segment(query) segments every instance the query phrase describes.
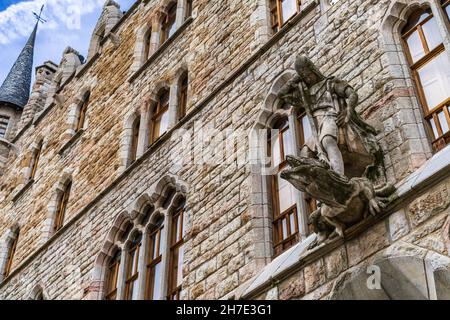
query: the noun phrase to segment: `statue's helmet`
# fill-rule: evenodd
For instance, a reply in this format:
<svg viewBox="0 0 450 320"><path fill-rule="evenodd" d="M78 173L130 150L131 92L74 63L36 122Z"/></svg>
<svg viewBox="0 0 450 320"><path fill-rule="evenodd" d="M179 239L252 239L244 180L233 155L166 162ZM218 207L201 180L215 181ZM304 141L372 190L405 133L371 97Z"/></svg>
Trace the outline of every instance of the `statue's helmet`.
<svg viewBox="0 0 450 320"><path fill-rule="evenodd" d="M308 57L304 55L298 55L295 62L295 69L297 73L307 84L312 85L324 79L325 77L320 71Z"/></svg>

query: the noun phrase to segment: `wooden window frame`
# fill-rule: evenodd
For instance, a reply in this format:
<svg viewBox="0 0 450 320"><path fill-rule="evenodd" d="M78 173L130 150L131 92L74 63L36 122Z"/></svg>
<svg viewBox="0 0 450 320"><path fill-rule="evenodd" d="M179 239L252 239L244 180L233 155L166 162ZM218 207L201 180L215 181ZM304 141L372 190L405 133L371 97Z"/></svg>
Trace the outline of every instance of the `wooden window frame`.
<svg viewBox="0 0 450 320"><path fill-rule="evenodd" d="M184 212L184 206L179 207L172 216L171 226L170 249L169 272L169 280L167 300L180 300L180 296L182 289L182 284L176 287L178 278L178 262L176 265L175 261L179 262L178 261L179 257L180 249L183 249L184 243L183 234L184 230L183 226ZM178 223L180 223L180 227L178 230Z"/></svg>
<svg viewBox="0 0 450 320"><path fill-rule="evenodd" d="M82 105L81 105L77 122L77 125L75 131L77 132L84 128L86 117L87 112L89 104L90 94L91 93L87 93L84 98L83 101Z"/></svg>
<svg viewBox="0 0 450 320"><path fill-rule="evenodd" d="M168 7L168 9L162 23L161 34L161 44L165 43L171 36L169 33L172 27L175 26L176 22L177 4L177 2L172 2Z"/></svg>
<svg viewBox="0 0 450 320"><path fill-rule="evenodd" d="M179 101L178 112L178 116L179 120L180 120L186 116L188 98L188 94L189 78L187 73L184 73L180 80Z"/></svg>
<svg viewBox="0 0 450 320"><path fill-rule="evenodd" d="M7 133L9 125L11 118L8 116L4 115L0 115L0 124L3 125L4 123L4 126L0 126L0 129L5 131L3 132L5 133L0 133L0 138L6 138Z"/></svg>
<svg viewBox="0 0 450 320"><path fill-rule="evenodd" d="M121 253L118 249L117 251L111 258L109 262L107 273L108 276L106 288L107 291L105 297L106 300L117 300L118 284L118 278L121 262Z"/></svg>
<svg viewBox="0 0 450 320"><path fill-rule="evenodd" d="M42 151L42 142L40 142L37 149L34 151L31 164L30 180L33 180L35 177L37 170L40 158Z"/></svg>
<svg viewBox="0 0 450 320"><path fill-rule="evenodd" d="M57 211L56 211L54 224L53 229L53 233L57 232L64 226L64 222L67 209L68 202L70 198L70 194L72 186L72 182L70 180L65 187L65 188L59 199Z"/></svg>
<svg viewBox="0 0 450 320"><path fill-rule="evenodd" d="M8 254L7 256L6 263L3 275L4 275L4 278L7 278L9 276L12 269L12 266L17 247L20 231L16 231L16 232L12 241L10 245L9 246Z"/></svg>
<svg viewBox="0 0 450 320"><path fill-rule="evenodd" d="M269 3L269 7L271 24L271 28L274 33L276 33L281 30L282 27L290 20L297 15L294 15L287 20L283 22L283 15L282 4L284 0L270 0ZM301 8L301 0L296 0L297 8L297 14L300 12Z"/></svg>
<svg viewBox="0 0 450 320"><path fill-rule="evenodd" d="M439 112L444 112L445 117L448 125L450 128L450 116L449 112L450 104L450 97L449 97L437 106L435 106L431 110L428 104L418 71L419 70L441 54L445 52L444 42L442 43L430 51L422 26L435 17L431 11L427 17L405 32L402 31L402 43L416 86L420 103L421 103L427 130L428 130L430 137L433 137L432 142L433 149L436 151L443 149L450 141L450 131L444 134L438 117ZM407 40L417 30L425 55L414 63ZM439 136L436 137L430 125L430 121L434 121Z"/></svg>
<svg viewBox="0 0 450 320"><path fill-rule="evenodd" d="M159 225L155 226L152 230L148 235L148 243L149 245L148 250L146 270L146 286L145 290L146 300L153 300L154 298L153 293L155 285L156 280L155 275L156 266L162 263L162 252L160 252L163 231L164 227L164 223L162 221ZM153 258L154 255L153 248L156 248L157 252L156 253L155 258ZM156 246L153 240L153 235L156 235Z"/></svg>
<svg viewBox="0 0 450 320"><path fill-rule="evenodd" d="M279 203L280 199L278 181L278 175L287 165L285 158L285 149L283 136L287 131L291 130L291 135L293 132L290 127L288 119L285 119L278 132L278 137L280 149L280 156L281 162L278 166L277 174L273 175L271 180L273 204L272 208L273 214L273 220L272 224L273 228L273 245L275 257L276 257L299 241L300 232L299 234L298 208L296 203L283 212L280 212ZM282 222L285 218L287 222L287 234L289 235L286 239L282 239L283 235ZM289 216L294 213L295 230L292 233ZM273 162L272 145L273 140L271 135L269 143L270 156Z"/></svg>
<svg viewBox="0 0 450 320"><path fill-rule="evenodd" d="M126 267L125 284L125 300L132 300L132 293L135 285L138 285L139 273L139 264L140 252L142 244L142 235L137 235L134 239L127 251ZM133 271L133 264L136 267Z"/></svg>
<svg viewBox="0 0 450 320"><path fill-rule="evenodd" d="M149 140L151 145L157 141L161 137L165 134L165 132L161 134L156 131L160 131L160 127L162 118L169 110L170 96L170 91L166 90L158 95L158 101L153 109L153 113L151 118L150 133ZM163 100L163 96L167 95L167 101Z"/></svg>
<svg viewBox="0 0 450 320"><path fill-rule="evenodd" d="M441 4L443 11L444 11L444 15L447 16L447 22L450 22L450 17L446 10L446 8L450 6L450 0L446 0L448 1L443 1Z"/></svg>

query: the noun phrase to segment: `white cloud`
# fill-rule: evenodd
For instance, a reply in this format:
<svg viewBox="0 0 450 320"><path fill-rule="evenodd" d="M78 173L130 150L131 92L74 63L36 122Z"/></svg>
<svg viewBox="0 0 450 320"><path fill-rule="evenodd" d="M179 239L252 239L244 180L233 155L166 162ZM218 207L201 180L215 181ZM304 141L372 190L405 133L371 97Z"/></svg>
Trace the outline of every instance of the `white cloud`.
<svg viewBox="0 0 450 320"><path fill-rule="evenodd" d="M56 30L60 29L77 30L81 29L81 16L89 14L99 9L104 4L104 0L33 0L31 1L25 1L12 5L0 13L0 44L9 44L15 40L29 35L33 27L32 21L36 21L32 12L38 12L43 4L45 5L43 16L48 22L41 25L40 29L51 29Z"/></svg>

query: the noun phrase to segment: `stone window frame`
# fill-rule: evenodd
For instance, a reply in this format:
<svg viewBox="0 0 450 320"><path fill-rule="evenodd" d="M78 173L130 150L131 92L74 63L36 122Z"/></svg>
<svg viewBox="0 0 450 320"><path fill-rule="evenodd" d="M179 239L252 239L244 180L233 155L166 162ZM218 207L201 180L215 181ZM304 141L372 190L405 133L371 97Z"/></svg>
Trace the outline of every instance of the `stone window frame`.
<svg viewBox="0 0 450 320"><path fill-rule="evenodd" d="M157 51L163 44L161 40L161 36L163 20L167 16L167 12L171 4L176 4L176 10L175 27L177 31L191 15L192 17L192 8L190 13L187 11L188 7L188 1L192 0L165 0L161 6L155 9L153 14L138 30L136 36L136 41L134 53L134 61L131 69L132 73L138 71ZM148 37L150 40L148 44L146 44ZM169 37L166 41L170 39Z"/></svg>
<svg viewBox="0 0 450 320"><path fill-rule="evenodd" d="M36 285L35 285L28 295L28 300L33 300L37 301L42 300L49 300L48 295L44 289L43 289L44 287L40 284Z"/></svg>
<svg viewBox="0 0 450 320"><path fill-rule="evenodd" d="M46 243L49 239L57 234L65 225L64 221L68 222L68 206L66 206L65 211L63 223L61 227L57 230L55 230L56 215L58 214L58 209L62 197L67 188L68 184L71 184L70 193L72 196L74 193L74 181L72 177L72 173L68 170L64 172L59 180L53 188L52 195L47 206L47 216L43 226L42 232L42 236L40 241L42 245ZM69 196L69 203L70 201L70 194Z"/></svg>
<svg viewBox="0 0 450 320"><path fill-rule="evenodd" d="M145 104L141 108L137 108L129 112L126 116L123 125L123 131L120 138L121 142L119 151L120 153L120 172L124 171L144 154L147 143L147 126L145 119L147 116ZM139 129L136 133L135 127L138 120L139 122ZM134 145L136 134L137 136L137 145L133 146Z"/></svg>
<svg viewBox="0 0 450 320"><path fill-rule="evenodd" d="M28 167L26 174L26 180L28 181L33 180L34 182L37 178L37 174L39 166L39 163L42 159L42 153L44 149L44 140L43 138L39 138L30 148L31 154L32 156L30 160L30 164Z"/></svg>
<svg viewBox="0 0 450 320"><path fill-rule="evenodd" d="M382 66L386 68L393 80L390 84L392 92L396 101L396 112L402 117L408 118L407 126L414 127L414 130L408 127L408 132L415 132L419 135L416 137L408 137L412 134L407 133L406 139L410 141L414 140L414 150L410 156L413 166L418 168L428 159L433 155L432 139L426 127L425 120L425 116L419 98L414 80L402 42L401 32L409 17L414 11L421 7L426 7L430 8L438 23L439 29L444 40L444 44L445 50L450 58L450 40L448 24L444 19L446 18L440 4L440 0L396 0L391 3L381 24L381 28L380 32L381 36L380 43L384 51L382 59ZM402 105L409 106L409 109L401 108ZM391 162L387 153L387 163Z"/></svg>
<svg viewBox="0 0 450 320"><path fill-rule="evenodd" d="M149 146L155 143L165 135L170 129L169 111L170 107L171 97L171 91L169 86L163 86L158 89L156 94L153 99L151 99L148 105L148 138ZM158 130L161 126L162 119L165 114L167 118L167 129L162 133L159 129L159 133L154 132L158 123ZM167 101L162 98L167 97Z"/></svg>
<svg viewBox="0 0 450 320"><path fill-rule="evenodd" d="M80 90L81 93L74 98L73 102L69 108L69 114L68 112L67 122L68 128L65 133L65 139L69 140L78 134L80 134L85 131L88 127L89 123L89 111L92 107L92 101L89 103L89 99L92 95L92 90L90 86L87 86ZM87 109L84 115L83 125L79 127L79 123L82 109L87 101Z"/></svg>
<svg viewBox="0 0 450 320"><path fill-rule="evenodd" d="M263 106L255 123L250 132L250 155L249 159L251 166L251 175L250 179L251 191L251 203L250 208L251 224L256 233L255 244L255 256L256 262L264 266L275 258L274 250L272 221L273 223L272 194L271 185L272 173L268 167L269 161L267 148L268 130L272 130L273 125L281 118L288 118L290 128L296 128L292 131L297 133L297 116L293 109L278 109L281 103L277 96L277 94L285 83L291 79L295 74L295 70L287 70L276 78L264 101ZM299 232L299 242L303 241L309 236L308 220L309 206L303 193L298 190L295 195L298 210ZM293 140L292 150L296 150L298 157L302 149L298 141L298 134L293 134Z"/></svg>
<svg viewBox="0 0 450 320"><path fill-rule="evenodd" d="M89 293L89 298L99 300L105 299L108 276L107 271L110 260L118 250L122 251L121 256L121 261L118 274L117 293L117 300L123 300L125 296L125 269L127 264L125 251L127 247L127 241L131 235L137 232L142 233L142 245L139 260L138 300L144 300L146 296L147 284L147 272L148 238L151 228L162 216L164 220L163 243L163 252L161 264L162 275L160 279L158 300L167 298L169 270L169 257L170 253L169 232L172 228L171 223L171 211L182 198L187 204L187 185L175 176L167 175L160 179L148 192L144 192L130 205L128 209L120 213L114 221L103 246L96 260L92 274L92 289ZM188 213L189 209L186 205L186 214L183 221L184 231L183 239L187 238ZM164 206L167 195L172 195L170 203ZM182 295L186 294L183 290Z"/></svg>
<svg viewBox="0 0 450 320"><path fill-rule="evenodd" d="M17 252L17 248L18 242L20 235L21 226L16 223L8 230L3 239L0 243L0 283L9 277L9 276L13 270L12 267L14 260L8 261L10 259L14 259L14 256ZM11 252L12 249L15 252ZM14 246L14 248L11 247Z"/></svg>

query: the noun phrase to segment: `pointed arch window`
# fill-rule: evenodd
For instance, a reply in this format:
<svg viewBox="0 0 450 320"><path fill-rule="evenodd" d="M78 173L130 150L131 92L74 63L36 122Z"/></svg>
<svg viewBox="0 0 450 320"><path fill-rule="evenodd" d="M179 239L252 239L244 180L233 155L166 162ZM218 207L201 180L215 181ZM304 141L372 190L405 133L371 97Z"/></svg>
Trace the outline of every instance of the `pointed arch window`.
<svg viewBox="0 0 450 320"><path fill-rule="evenodd" d="M79 112L77 123L75 131L77 132L84 128L85 127L86 115L88 109L90 94L89 92L85 94L85 95L81 106Z"/></svg>
<svg viewBox="0 0 450 320"><path fill-rule="evenodd" d="M35 177L37 170L42 150L43 142L41 141L38 145L38 146L34 152L31 160L31 167L30 165L31 171L30 176L30 180L33 180Z"/></svg>
<svg viewBox="0 0 450 320"><path fill-rule="evenodd" d="M148 237L148 241L149 247L147 261L147 274L146 297L147 300L155 300L159 298L160 286L160 281L162 274L163 243L162 238L164 227L164 219L160 218L151 229Z"/></svg>
<svg viewBox="0 0 450 320"><path fill-rule="evenodd" d="M273 134L270 138L269 143L269 149L273 167L277 169L277 173L272 176L272 187L273 233L274 252L276 256L286 250L299 241L299 229L298 208L296 200L296 189L287 181L281 178L281 173L286 167L286 155L293 154L293 133L286 118L277 122L274 127Z"/></svg>
<svg viewBox="0 0 450 320"><path fill-rule="evenodd" d="M154 107L152 111L151 123L150 128L150 135L149 140L151 144L155 142L165 133L166 133L168 129L169 119L168 111L169 107L169 90L163 89L158 96L158 100Z"/></svg>
<svg viewBox="0 0 450 320"><path fill-rule="evenodd" d="M53 230L54 233L58 232L64 225L64 222L67 208L70 196L70 194L72 186L72 182L70 181L66 184L65 188L60 197L56 213L55 218Z"/></svg>
<svg viewBox="0 0 450 320"><path fill-rule="evenodd" d="M118 281L119 271L121 260L121 251L117 250L115 254L112 257L107 268L107 273L108 275L106 289L106 300L116 300L117 298Z"/></svg>
<svg viewBox="0 0 450 320"><path fill-rule="evenodd" d="M3 279L7 278L9 276L12 269L13 262L16 251L19 238L20 230L18 229L14 234L11 243L10 243L6 259L6 262L3 274Z"/></svg>
<svg viewBox="0 0 450 320"><path fill-rule="evenodd" d="M149 59L152 53L151 50L152 29L151 27L150 27L144 37L144 62Z"/></svg>
<svg viewBox="0 0 450 320"><path fill-rule="evenodd" d="M137 160L137 152L139 140L140 126L140 118L141 117L137 116L134 121L132 127L132 132L130 150L130 154L129 158L131 163Z"/></svg>
<svg viewBox="0 0 450 320"><path fill-rule="evenodd" d="M179 99L179 107L178 109L179 119L182 119L186 114L187 107L188 91L188 73L184 73L181 78L180 80Z"/></svg>
<svg viewBox="0 0 450 320"><path fill-rule="evenodd" d="M0 115L0 138L5 138L10 119L10 117L2 115Z"/></svg>
<svg viewBox="0 0 450 320"><path fill-rule="evenodd" d="M270 0L270 11L271 17L272 29L274 33L278 32L283 26L283 25L298 13L300 12L301 0Z"/></svg>
<svg viewBox="0 0 450 320"><path fill-rule="evenodd" d="M182 285L183 275L182 271L184 255L183 227L184 211L185 204L183 200L179 205L174 211L171 218L170 252L169 273L168 300L180 300L180 294L182 289Z"/></svg>
<svg viewBox="0 0 450 320"><path fill-rule="evenodd" d="M176 19L177 3L175 2L169 5L167 13L163 21L161 33L161 44L168 40L175 32L176 30Z"/></svg>
<svg viewBox="0 0 450 320"><path fill-rule="evenodd" d="M142 234L137 233L130 242L127 254L126 281L125 279L125 300L137 300L138 296L139 267L139 260L142 241Z"/></svg>
<svg viewBox="0 0 450 320"><path fill-rule="evenodd" d="M450 104L450 61L446 52L437 22L430 9L421 9L412 14L402 31L402 35L407 55L413 75L418 91L426 122L433 140L433 146L436 151L441 149L450 142L450 116L449 112Z"/></svg>

